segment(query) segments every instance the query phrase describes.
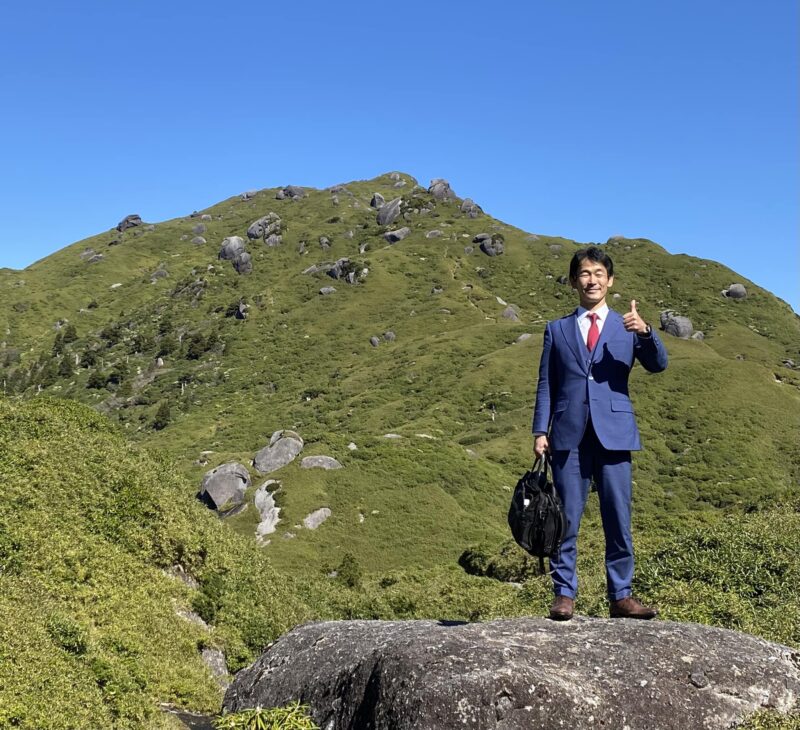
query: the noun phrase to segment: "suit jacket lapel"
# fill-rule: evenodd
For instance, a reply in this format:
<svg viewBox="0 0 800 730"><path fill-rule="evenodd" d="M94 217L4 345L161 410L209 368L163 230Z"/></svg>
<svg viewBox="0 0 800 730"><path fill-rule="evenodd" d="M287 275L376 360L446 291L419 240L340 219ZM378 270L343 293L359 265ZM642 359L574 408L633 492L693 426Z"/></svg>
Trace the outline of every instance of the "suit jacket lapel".
<svg viewBox="0 0 800 730"><path fill-rule="evenodd" d="M563 335L574 355L577 361L584 372L588 372L589 353L586 346L583 342L578 326L577 319L577 309L570 317L564 318L559 321Z"/></svg>
<svg viewBox="0 0 800 730"><path fill-rule="evenodd" d="M603 344L612 338L614 334L622 325L622 317L616 312L609 308L607 319L602 328L599 339L591 353L591 361L593 362L597 353L601 352Z"/></svg>

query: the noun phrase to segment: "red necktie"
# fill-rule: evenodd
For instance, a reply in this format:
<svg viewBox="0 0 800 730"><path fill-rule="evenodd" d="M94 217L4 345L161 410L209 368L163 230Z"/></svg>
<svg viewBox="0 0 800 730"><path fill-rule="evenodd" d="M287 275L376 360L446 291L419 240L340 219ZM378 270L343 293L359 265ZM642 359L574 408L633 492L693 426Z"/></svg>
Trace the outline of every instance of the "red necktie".
<svg viewBox="0 0 800 730"><path fill-rule="evenodd" d="M597 323L598 315L594 313L590 313L586 315L592 321L588 332L587 341L587 346L590 352L593 350L600 336L600 332Z"/></svg>

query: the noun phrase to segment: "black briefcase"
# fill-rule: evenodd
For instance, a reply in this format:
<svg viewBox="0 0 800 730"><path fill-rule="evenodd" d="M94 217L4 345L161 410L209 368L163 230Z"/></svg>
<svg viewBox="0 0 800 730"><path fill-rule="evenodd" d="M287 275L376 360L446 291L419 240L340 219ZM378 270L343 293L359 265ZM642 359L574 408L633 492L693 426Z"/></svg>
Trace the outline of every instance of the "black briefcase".
<svg viewBox="0 0 800 730"><path fill-rule="evenodd" d="M508 515L508 522L515 541L531 555L539 558L540 573L545 573L544 558L551 558L557 554L564 536L566 521L561 502L550 477L551 471L549 454L536 459L531 470L526 472L516 485Z"/></svg>

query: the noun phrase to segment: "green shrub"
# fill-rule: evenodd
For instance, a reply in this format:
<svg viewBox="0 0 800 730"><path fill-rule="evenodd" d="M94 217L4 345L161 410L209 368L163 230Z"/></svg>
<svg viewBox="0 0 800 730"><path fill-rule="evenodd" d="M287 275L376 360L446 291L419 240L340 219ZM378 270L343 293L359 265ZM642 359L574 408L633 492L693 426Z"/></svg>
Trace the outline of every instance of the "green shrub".
<svg viewBox="0 0 800 730"><path fill-rule="evenodd" d="M255 708L225 715L214 721L214 725L217 730L319 730L319 726L315 724L308 714L309 707L296 702L281 708Z"/></svg>

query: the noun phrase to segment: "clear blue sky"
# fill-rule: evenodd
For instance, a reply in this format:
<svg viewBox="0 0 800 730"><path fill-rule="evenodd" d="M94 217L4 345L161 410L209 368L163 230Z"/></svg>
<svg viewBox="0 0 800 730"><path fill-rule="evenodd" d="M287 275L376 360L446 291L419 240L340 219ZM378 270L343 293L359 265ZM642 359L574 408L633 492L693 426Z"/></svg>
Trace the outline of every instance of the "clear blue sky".
<svg viewBox="0 0 800 730"><path fill-rule="evenodd" d="M5 5L0 30L0 265L21 268L74 241L110 228L130 212L152 222L182 215L248 189L293 184L322 187L397 169L410 173L426 186L433 177L446 177L459 195L472 197L490 214L527 230L600 242L613 234L651 238L670 250L718 260L800 309L798 138L798 3L794 0L716 0L663 2L575 0L568 2L293 2L77 1L69 3L46 1Z"/></svg>

